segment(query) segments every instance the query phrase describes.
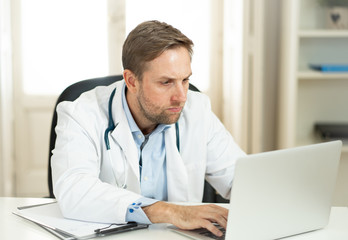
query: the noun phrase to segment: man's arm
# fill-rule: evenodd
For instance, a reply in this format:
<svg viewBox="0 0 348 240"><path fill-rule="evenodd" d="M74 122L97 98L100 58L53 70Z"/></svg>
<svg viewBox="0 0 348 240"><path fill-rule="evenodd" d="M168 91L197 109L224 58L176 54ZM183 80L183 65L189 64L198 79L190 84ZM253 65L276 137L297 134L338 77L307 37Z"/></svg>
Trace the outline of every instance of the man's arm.
<svg viewBox="0 0 348 240"><path fill-rule="evenodd" d="M160 201L155 203L152 205L143 208L144 212L152 223L170 223L178 227L178 228L190 230L190 229L205 228L210 231L217 236L221 236L222 232L216 227L215 227L213 223L217 223L226 229L228 214L228 209L212 204L201 205L193 206L185 206L172 204Z"/></svg>

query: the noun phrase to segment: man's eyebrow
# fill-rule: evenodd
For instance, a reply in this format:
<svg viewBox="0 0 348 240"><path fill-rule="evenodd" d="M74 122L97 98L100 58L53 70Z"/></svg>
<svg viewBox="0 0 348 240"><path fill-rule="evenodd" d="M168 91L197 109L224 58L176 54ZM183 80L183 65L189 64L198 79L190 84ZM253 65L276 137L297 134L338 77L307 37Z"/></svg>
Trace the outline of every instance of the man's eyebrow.
<svg viewBox="0 0 348 240"><path fill-rule="evenodd" d="M165 75L161 76L157 79L162 80L175 80L178 78L167 76L168 75ZM190 74L183 78L184 79L188 79L191 75L192 77L192 73L190 73Z"/></svg>

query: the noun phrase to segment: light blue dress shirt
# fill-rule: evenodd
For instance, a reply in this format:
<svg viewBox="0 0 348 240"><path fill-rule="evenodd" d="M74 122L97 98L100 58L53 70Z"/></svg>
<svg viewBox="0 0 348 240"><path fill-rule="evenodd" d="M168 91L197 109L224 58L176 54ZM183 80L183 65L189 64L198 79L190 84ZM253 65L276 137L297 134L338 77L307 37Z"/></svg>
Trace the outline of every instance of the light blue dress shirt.
<svg viewBox="0 0 348 240"><path fill-rule="evenodd" d="M126 85L123 86L122 93L122 105L124 110L135 142L138 150L139 162L140 179L141 193L144 197L129 205L126 216L126 221L132 221L140 223L151 224L151 223L143 211L141 207L150 205L160 200L166 201L168 196L167 191L166 161L166 157L164 135L166 130L172 126L169 125L159 124L153 132L145 136L143 134L135 122L130 111L126 98Z"/></svg>

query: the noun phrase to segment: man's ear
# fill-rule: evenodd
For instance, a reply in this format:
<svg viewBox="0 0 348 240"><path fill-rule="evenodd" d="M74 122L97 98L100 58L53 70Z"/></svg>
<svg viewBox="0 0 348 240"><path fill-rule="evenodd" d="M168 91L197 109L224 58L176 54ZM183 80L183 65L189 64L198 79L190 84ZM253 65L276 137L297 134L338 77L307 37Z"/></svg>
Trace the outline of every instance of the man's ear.
<svg viewBox="0 0 348 240"><path fill-rule="evenodd" d="M123 72L123 77L127 86L127 90L133 93L135 93L137 91L138 81L135 75L131 70L125 69Z"/></svg>

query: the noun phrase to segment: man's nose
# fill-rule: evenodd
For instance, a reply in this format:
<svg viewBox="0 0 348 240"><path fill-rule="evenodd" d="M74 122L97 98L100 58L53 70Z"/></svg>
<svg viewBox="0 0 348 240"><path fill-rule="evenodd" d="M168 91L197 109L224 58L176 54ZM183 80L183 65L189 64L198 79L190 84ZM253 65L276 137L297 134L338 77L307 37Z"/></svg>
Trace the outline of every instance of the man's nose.
<svg viewBox="0 0 348 240"><path fill-rule="evenodd" d="M181 102L185 102L187 97L187 90L188 90L186 86L181 83L177 84L175 84L174 93L172 97L172 101Z"/></svg>

